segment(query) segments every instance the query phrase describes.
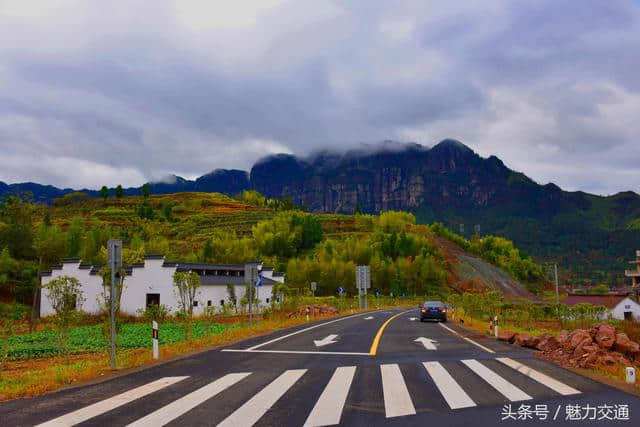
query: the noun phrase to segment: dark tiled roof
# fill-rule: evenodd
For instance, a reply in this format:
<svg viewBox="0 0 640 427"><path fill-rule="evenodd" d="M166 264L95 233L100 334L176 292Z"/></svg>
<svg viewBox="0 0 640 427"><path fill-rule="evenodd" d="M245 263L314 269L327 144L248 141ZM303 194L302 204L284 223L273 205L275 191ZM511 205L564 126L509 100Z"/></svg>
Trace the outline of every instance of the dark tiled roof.
<svg viewBox="0 0 640 427"><path fill-rule="evenodd" d="M272 275L272 277L284 277L285 275L285 273L279 272L274 272Z"/></svg>
<svg viewBox="0 0 640 427"><path fill-rule="evenodd" d="M81 259L79 258L63 258L62 261L62 263L80 263Z"/></svg>
<svg viewBox="0 0 640 427"><path fill-rule="evenodd" d="M162 267L175 267L179 264L178 263L174 262L167 262L165 261L162 265Z"/></svg>
<svg viewBox="0 0 640 427"><path fill-rule="evenodd" d="M141 263L135 263L130 266L133 268L143 268L145 267L145 263L143 262Z"/></svg>
<svg viewBox="0 0 640 427"><path fill-rule="evenodd" d="M577 294L569 294L562 302L567 305L571 306L582 303L587 303L591 304L595 306L605 306L610 309L614 308L616 306L623 300L628 297L625 295L599 295Z"/></svg>
<svg viewBox="0 0 640 427"><path fill-rule="evenodd" d="M145 260L160 260L164 259L164 254L146 254L144 257Z"/></svg>
<svg viewBox="0 0 640 427"><path fill-rule="evenodd" d="M181 262L177 263L178 269L183 270L231 270L244 271L244 264L216 264L194 263L185 263Z"/></svg>
<svg viewBox="0 0 640 427"><path fill-rule="evenodd" d="M81 263L79 266L79 269L84 269L82 270L89 269L90 269L94 266L91 264L85 264Z"/></svg>

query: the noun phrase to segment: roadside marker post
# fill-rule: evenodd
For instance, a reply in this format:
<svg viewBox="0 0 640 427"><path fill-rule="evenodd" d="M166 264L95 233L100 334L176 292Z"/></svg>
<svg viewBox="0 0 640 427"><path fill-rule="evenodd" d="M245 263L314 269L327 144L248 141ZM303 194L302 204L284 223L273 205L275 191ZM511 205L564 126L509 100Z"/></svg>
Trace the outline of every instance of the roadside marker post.
<svg viewBox="0 0 640 427"><path fill-rule="evenodd" d="M158 338L159 340L158 329L158 324L155 320L153 321L152 322L152 334L153 359L158 359L159 357Z"/></svg>
<svg viewBox="0 0 640 427"><path fill-rule="evenodd" d="M497 314L494 318L494 322L495 336L497 339L498 335L498 317Z"/></svg>
<svg viewBox="0 0 640 427"><path fill-rule="evenodd" d="M634 367L626 367L626 383L629 384L635 384L636 380L636 372Z"/></svg>
<svg viewBox="0 0 640 427"><path fill-rule="evenodd" d="M312 300L312 317L315 318L315 292L317 288L317 283L315 282L311 282Z"/></svg>

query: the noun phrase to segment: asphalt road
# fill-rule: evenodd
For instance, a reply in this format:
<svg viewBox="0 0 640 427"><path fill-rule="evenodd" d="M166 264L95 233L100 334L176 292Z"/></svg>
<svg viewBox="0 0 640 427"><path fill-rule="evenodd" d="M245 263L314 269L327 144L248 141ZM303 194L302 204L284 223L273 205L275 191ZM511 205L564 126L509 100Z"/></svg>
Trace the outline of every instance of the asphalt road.
<svg viewBox="0 0 640 427"><path fill-rule="evenodd" d="M18 400L0 404L0 425L64 425L211 426L282 426L327 425L368 426L385 425L405 426L584 425L640 425L640 399L533 357L532 352L479 336L469 335L452 323L420 323L416 309L379 311L305 325L149 368L97 384L68 389L36 398Z"/></svg>

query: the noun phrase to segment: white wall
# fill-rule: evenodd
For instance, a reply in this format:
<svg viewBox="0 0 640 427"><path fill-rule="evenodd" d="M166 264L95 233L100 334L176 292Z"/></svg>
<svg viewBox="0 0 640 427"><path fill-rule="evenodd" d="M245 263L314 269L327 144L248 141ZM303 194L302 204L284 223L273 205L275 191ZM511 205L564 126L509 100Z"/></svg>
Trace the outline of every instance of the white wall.
<svg viewBox="0 0 640 427"><path fill-rule="evenodd" d="M102 292L102 279L100 275L90 275L91 269L79 269L80 262L75 263L64 263L61 269L53 269L51 275L42 277L41 282L43 286L51 280L55 279L61 276L72 276L79 280L82 286L83 292L83 296L85 300L82 306L82 310L89 313L97 313L100 311L98 301L98 297ZM42 317L55 314L48 297L48 291L43 288L41 297L40 314Z"/></svg>
<svg viewBox="0 0 640 427"><path fill-rule="evenodd" d="M624 320L624 312L631 311L633 314L633 320L638 322L640 319L640 305L628 297L624 299L610 311L611 315L614 319Z"/></svg>
<svg viewBox="0 0 640 427"><path fill-rule="evenodd" d="M125 276L123 293L121 300L121 310L122 314L139 315L138 310L144 310L146 306L146 300L147 294L160 294L160 304L165 306L173 313L177 312L179 307L178 298L173 285L173 277L176 267L163 267L164 259L146 259L144 267L133 267L131 275ZM100 312L98 298L102 291L102 278L98 275L90 275L90 269L79 269L80 263L64 263L61 270L52 270L52 275L42 277L41 282L43 286L49 281L58 277L67 275L77 278L82 285L83 295L86 300L82 306L84 312L96 314ZM196 299L198 304L194 311L195 314L202 314L206 309L208 301L217 309L221 308L220 302L229 303L229 298L226 285L203 285L198 289ZM272 285L264 285L259 289L258 294L262 307L268 306L272 300ZM42 317L55 314L47 297L47 291L43 288L42 293L40 314ZM240 301L246 292L245 286L235 285L235 291L239 309Z"/></svg>
<svg viewBox="0 0 640 427"><path fill-rule="evenodd" d="M205 313L204 312L210 299L213 306L219 310L221 307L220 301L223 300L226 305L230 302L226 285L204 285L199 288L196 298L198 302L198 306L194 308L194 313L199 314ZM263 307L270 305L272 298L272 285L263 285L258 291L257 297L261 302L260 306ZM234 285L237 302L237 308L241 309L240 302L246 293L246 287L241 285Z"/></svg>
<svg viewBox="0 0 640 427"><path fill-rule="evenodd" d="M121 312L132 315L138 315L137 310L141 309L144 310L146 306L146 295L155 293L160 294L160 304L166 306L170 311L175 312L178 310L178 301L174 293L173 276L177 267L163 267L164 259L147 259L144 263L144 267L133 268L131 276L125 276L124 287L121 302Z"/></svg>

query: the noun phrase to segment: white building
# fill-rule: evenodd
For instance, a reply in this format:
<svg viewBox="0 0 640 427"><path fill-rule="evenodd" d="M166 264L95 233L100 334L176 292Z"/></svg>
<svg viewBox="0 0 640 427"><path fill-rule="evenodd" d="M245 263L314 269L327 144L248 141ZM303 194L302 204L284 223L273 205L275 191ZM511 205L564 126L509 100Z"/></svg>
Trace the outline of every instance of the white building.
<svg viewBox="0 0 640 427"><path fill-rule="evenodd" d="M257 296L262 307L271 304L273 298L272 291L275 283L284 283L285 274L275 272L269 267L263 267L261 262L229 265L186 263L173 263L165 261L164 255L146 255L143 263L136 264L126 270L123 293L121 299L121 310L123 314L137 315L151 304L163 304L173 313L178 312L178 299L173 281L173 274L177 271L192 271L199 274L202 286L198 289L194 314L202 314L208 306L221 309L222 305L230 303L227 285L234 286L238 309L242 298L246 293L246 280L250 275L251 267L257 265L261 272L263 278L261 287L257 288ZM102 278L99 274L100 267L81 263L81 259L64 259L62 264L52 267L51 271L41 274L41 284L43 288L41 292L40 315L44 317L55 313L47 297L46 282L61 276L73 276L82 284L83 296L85 300L81 307L84 312L96 314L100 312L100 301L104 292ZM281 296L275 296L277 303Z"/></svg>
<svg viewBox="0 0 640 427"><path fill-rule="evenodd" d="M632 320L640 323L640 304L631 299L628 295L616 295L606 294L602 295L590 294L569 294L562 302L570 306L582 303L588 303L597 306L604 306L608 309L603 316L603 319L611 318L621 320Z"/></svg>

